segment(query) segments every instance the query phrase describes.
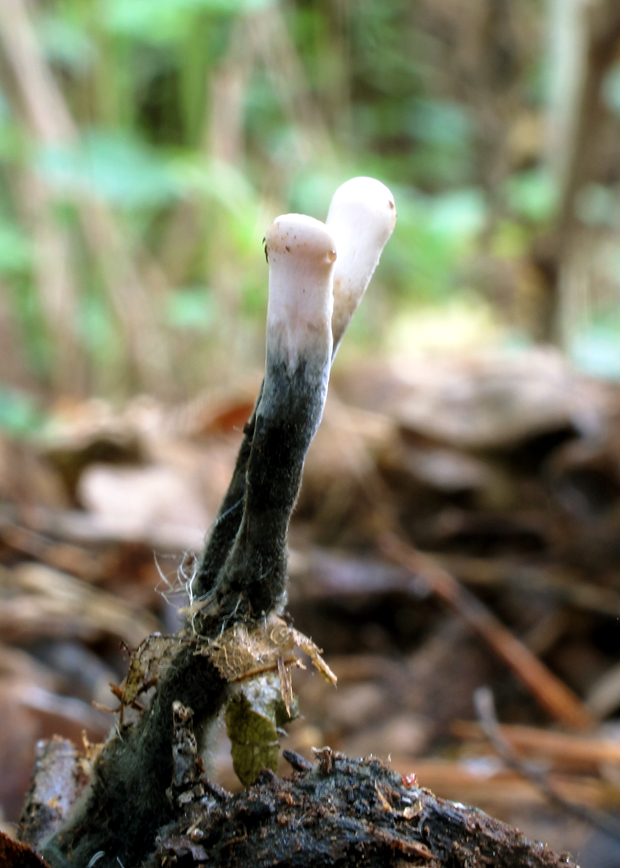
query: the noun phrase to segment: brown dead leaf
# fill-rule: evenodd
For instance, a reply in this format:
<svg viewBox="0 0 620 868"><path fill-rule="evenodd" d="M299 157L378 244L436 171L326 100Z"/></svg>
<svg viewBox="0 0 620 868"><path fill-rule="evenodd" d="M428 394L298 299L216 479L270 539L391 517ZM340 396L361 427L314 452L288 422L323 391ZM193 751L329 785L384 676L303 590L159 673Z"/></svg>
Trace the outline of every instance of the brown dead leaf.
<svg viewBox="0 0 620 868"><path fill-rule="evenodd" d="M304 666L294 652L298 648L307 654L315 667L326 679L335 685L337 678L322 658L320 649L307 637L290 627L279 617L272 615L264 623L249 630L246 624L238 623L225 632L217 641L212 641L202 647L199 653L209 657L224 677L231 683L238 682L266 672L275 670L279 671L282 697L288 712L292 703L292 688L288 671L292 667Z"/></svg>

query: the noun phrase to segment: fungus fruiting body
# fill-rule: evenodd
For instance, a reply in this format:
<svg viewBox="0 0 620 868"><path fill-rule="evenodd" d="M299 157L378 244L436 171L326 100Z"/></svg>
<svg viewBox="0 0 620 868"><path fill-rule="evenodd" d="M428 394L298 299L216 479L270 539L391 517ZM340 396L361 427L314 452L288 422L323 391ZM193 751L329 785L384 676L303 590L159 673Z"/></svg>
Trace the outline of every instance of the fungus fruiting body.
<svg viewBox="0 0 620 868"><path fill-rule="evenodd" d="M274 608L283 597L286 574L286 536L290 517L299 489L305 456L320 422L327 391L332 351L331 319L333 302L332 281L336 255L334 242L324 224L309 217L293 214L276 218L266 235L266 250L270 267L265 376L254 414L246 467L241 520L230 550L216 579L209 603L219 613L258 617Z"/></svg>
<svg viewBox="0 0 620 868"><path fill-rule="evenodd" d="M374 178L358 177L348 181L339 187L332 198L326 224L300 215L289 215L275 219L265 239L266 253L270 266L270 292L267 333L267 367L268 371L277 346L286 351L291 359L302 351L320 354L327 338L322 317L331 307L331 357L332 361L349 323L363 296L395 225L396 211L393 196L386 186ZM248 465L257 418L265 387L263 382L252 417L247 423L232 479L215 521L200 564L190 588L191 599L198 602L208 600L221 572L242 522ZM322 275L336 251L330 292L325 295ZM326 389L329 370L329 366L322 369L321 380Z"/></svg>

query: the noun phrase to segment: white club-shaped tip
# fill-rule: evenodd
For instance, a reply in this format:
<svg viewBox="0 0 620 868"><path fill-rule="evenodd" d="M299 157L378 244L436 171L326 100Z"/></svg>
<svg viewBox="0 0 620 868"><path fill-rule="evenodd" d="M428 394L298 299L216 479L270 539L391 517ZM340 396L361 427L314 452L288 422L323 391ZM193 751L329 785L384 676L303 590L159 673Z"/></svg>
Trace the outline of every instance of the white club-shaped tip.
<svg viewBox="0 0 620 868"><path fill-rule="evenodd" d="M326 224L334 238L338 255L333 277L334 307L332 323L334 350L335 351L365 291L377 265L384 247L394 228L396 220L396 210L393 196L388 188L378 180L368 177L357 177L346 182L337 189L331 201Z"/></svg>
<svg viewBox="0 0 620 868"><path fill-rule="evenodd" d="M333 236L324 223L305 215L289 214L276 218L269 228L265 240L265 247L269 265L269 294L267 318L267 351L283 352L289 363L294 363L299 356L314 351L323 354L328 346L331 353L331 322L333 306L332 280L334 263L336 259L336 246Z"/></svg>

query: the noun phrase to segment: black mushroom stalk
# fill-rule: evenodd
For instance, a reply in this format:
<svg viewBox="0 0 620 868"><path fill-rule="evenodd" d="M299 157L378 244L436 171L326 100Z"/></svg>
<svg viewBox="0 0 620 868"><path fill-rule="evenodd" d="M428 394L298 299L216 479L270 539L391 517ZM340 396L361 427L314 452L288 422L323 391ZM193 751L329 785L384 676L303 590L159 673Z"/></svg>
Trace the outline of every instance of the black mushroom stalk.
<svg viewBox="0 0 620 868"><path fill-rule="evenodd" d="M326 225L333 239L337 255L333 273L333 306L331 327L332 335L331 362L334 357L350 321L364 294L395 224L396 214L394 199L389 189L378 180L366 177L357 177L346 182L337 189L330 204ZM209 599L238 532L242 519L246 486L246 476L257 418L264 388L263 383L254 412L245 427L243 440L238 455L232 479L217 516L191 587L192 600L200 606L201 602ZM291 281L297 280L297 267L290 269ZM269 257L269 234L265 240ZM288 290L294 299L294 290L292 285ZM270 258L272 269L276 262Z"/></svg>
<svg viewBox="0 0 620 868"><path fill-rule="evenodd" d="M254 414L243 483L239 491L242 502L242 512L236 535L206 597L199 593L193 611L202 610L206 618L228 626L232 621L259 618L278 608L284 597L286 574L286 542L289 519L299 491L305 456L320 422L327 392L332 351L333 268L336 257L334 240L324 224L310 217L292 214L278 217L267 232L265 244L270 269L265 378Z"/></svg>

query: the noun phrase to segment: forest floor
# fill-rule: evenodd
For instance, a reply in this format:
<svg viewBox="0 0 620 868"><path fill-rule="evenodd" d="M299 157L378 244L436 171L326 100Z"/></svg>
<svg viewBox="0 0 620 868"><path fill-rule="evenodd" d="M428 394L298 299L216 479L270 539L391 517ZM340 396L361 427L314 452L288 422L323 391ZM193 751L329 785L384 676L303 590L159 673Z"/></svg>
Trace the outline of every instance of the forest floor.
<svg viewBox="0 0 620 868"><path fill-rule="evenodd" d="M576 376L555 352L539 350L515 355L487 354L414 363L369 362L335 374L322 426L310 451L291 532L289 612L296 627L315 641L338 678L337 689L307 669L293 676L301 714L281 746L314 760L312 749L328 746L352 757L374 755L441 797L477 806L559 851L571 851L583 867L620 864L620 742L620 630L620 387ZM183 574L188 575L229 480L244 423L251 411L258 380L204 394L183 407L171 408L141 397L118 410L100 401L58 406L44 433L27 441L0 436L0 791L5 831L11 832L28 785L37 740L58 734L77 742L102 740L115 719L101 708L117 705L108 685L125 677L128 651L155 629L168 634L178 630ZM239 790L223 729L212 763L214 780L225 789Z"/></svg>

